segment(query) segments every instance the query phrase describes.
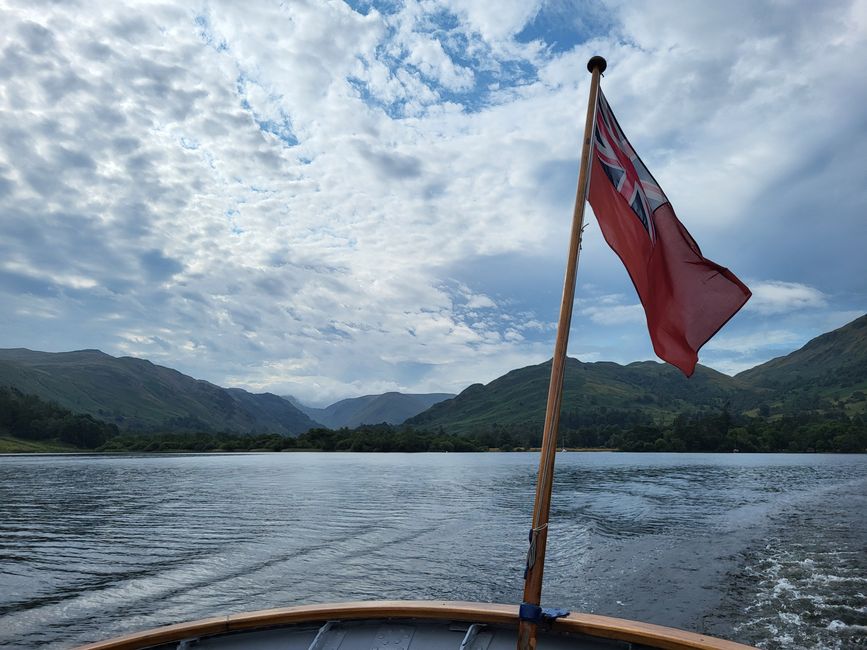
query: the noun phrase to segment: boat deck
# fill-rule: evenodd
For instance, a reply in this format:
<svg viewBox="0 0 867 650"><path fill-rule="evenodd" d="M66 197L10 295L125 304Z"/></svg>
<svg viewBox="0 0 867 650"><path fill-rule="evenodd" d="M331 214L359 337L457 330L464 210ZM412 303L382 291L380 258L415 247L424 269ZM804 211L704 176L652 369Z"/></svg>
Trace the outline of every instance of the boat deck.
<svg viewBox="0 0 867 650"><path fill-rule="evenodd" d="M192 638L158 646L159 650L240 650L244 649L269 650L515 650L517 636L516 629L483 624L409 619L392 621L333 621L320 625L300 625L261 631L243 632L208 638ZM549 632L540 634L538 644L539 650L642 650L649 647L621 641L593 638L578 634Z"/></svg>

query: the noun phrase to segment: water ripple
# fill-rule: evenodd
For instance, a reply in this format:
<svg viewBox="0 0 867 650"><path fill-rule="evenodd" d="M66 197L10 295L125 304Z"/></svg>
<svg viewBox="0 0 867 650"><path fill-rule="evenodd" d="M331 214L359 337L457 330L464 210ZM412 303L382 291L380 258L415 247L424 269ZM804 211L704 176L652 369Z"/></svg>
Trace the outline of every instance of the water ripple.
<svg viewBox="0 0 867 650"><path fill-rule="evenodd" d="M61 456L0 457L0 647L62 647L132 630L212 615L308 602L379 598L420 598L518 602L538 457L534 454L251 454L247 455ZM558 458L543 598L552 604L701 630L719 625L752 642L763 633L769 640L815 624L797 604L828 611L821 624L839 634L854 634L865 612L856 599L833 595L865 592L863 565L843 563L837 571L825 570L821 547L806 547L798 534L767 536L768 531L792 531L804 526L781 514L819 491L850 484L865 475L865 457L568 453ZM738 577L737 563L749 553L763 592L755 599L789 598L794 604L767 627L763 608L716 607ZM788 552L802 574L783 568ZM835 563L854 551L839 547ZM827 527L826 537L847 534Z"/></svg>

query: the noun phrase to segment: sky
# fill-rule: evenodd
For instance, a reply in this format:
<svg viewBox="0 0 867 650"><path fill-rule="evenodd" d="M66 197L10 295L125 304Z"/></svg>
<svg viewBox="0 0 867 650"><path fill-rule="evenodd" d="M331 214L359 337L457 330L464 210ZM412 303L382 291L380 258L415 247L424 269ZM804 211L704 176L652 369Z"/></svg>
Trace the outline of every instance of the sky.
<svg viewBox="0 0 867 650"><path fill-rule="evenodd" d="M867 1L671 2L500 0L213 2L76 3L2 0L0 18L0 346L56 351L92 348L144 358L216 384L293 395L312 405L384 391L453 392L552 356L589 84L586 60L597 53L609 61L602 87L625 132L707 257L729 268L753 289L753 299L700 351L700 362L730 375L791 351L867 311ZM586 361L630 362L655 358L635 290L588 208L568 355Z"/></svg>

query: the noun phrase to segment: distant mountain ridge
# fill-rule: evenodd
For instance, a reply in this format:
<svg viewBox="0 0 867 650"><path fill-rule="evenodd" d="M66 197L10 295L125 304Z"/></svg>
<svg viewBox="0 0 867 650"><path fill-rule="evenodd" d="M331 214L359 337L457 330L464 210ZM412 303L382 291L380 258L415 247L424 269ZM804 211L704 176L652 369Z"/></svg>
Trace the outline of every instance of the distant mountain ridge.
<svg viewBox="0 0 867 650"><path fill-rule="evenodd" d="M743 384L760 389L772 395L770 401L772 408L784 411L803 410L821 410L851 416L867 413L867 314L842 327L814 338L801 348L787 355L774 359L738 374L735 379Z"/></svg>
<svg viewBox="0 0 867 650"><path fill-rule="evenodd" d="M330 428L355 427L363 424L406 423L423 430L465 434L498 429L542 427L551 361L511 371L486 385L473 384L456 396L444 393L414 394L389 393L342 400L322 409L298 405L271 393L255 394L236 388L226 389L139 358L116 358L94 349L60 353L38 352L19 348L0 350L0 386L7 385L54 402L77 413L87 413L127 430L173 431L196 430L295 435L322 425ZM567 359L561 426L574 429L586 426L626 427L663 422L694 413L726 411L771 417L807 412L835 417L867 415L867 314L834 331L820 335L796 351L731 377L700 365L689 381L672 366L650 361L621 365L609 362L584 363L575 359Z"/></svg>
<svg viewBox="0 0 867 650"><path fill-rule="evenodd" d="M840 412L850 415L867 413L867 319L867 314L838 329L815 338L798 350L731 377L700 365L689 380L672 366L650 361L632 363L626 366L608 362L586 363L569 358L566 365L560 426L568 427L642 424L648 421L670 421L679 415L724 408L733 412L757 412L767 416L797 412ZM530 427L540 429L543 423L551 361L515 370L485 385L474 384L452 399L440 403L406 422L421 428L442 429L448 433L463 434L499 428Z"/></svg>
<svg viewBox="0 0 867 650"><path fill-rule="evenodd" d="M687 379L675 367L655 362L637 362L624 366L609 362L585 363L569 357L566 363L560 424L567 426L637 423L649 419L673 419L677 414L732 405L745 406L756 400L757 391L740 385L728 376L703 366L698 366L692 378ZM442 402L408 420L408 424L430 429L441 428L448 433L463 434L500 427L542 428L544 418L551 364L550 360L541 364L514 370L486 385L474 384L452 399Z"/></svg>
<svg viewBox="0 0 867 650"><path fill-rule="evenodd" d="M336 429L344 427L352 428L365 424L379 424L384 422L390 424L401 424L406 420L426 410L438 402L454 397L453 393L410 394L395 392L388 392L383 394L344 399L323 408L309 407L302 404L290 395L284 397L313 419L329 428Z"/></svg>
<svg viewBox="0 0 867 650"><path fill-rule="evenodd" d="M170 368L132 357L113 357L98 350L86 350L58 353L41 352L18 348L0 350L0 383L54 402L77 413L86 413L127 430L203 430L248 433L280 433L286 435L297 435L317 426L308 416L278 396L269 393L255 394L237 388L225 389L205 381L195 379Z"/></svg>
<svg viewBox="0 0 867 650"><path fill-rule="evenodd" d="M842 327L814 338L801 348L787 355L773 359L736 375L737 379L749 385L769 388L796 387L812 384L844 388L867 381L867 314Z"/></svg>

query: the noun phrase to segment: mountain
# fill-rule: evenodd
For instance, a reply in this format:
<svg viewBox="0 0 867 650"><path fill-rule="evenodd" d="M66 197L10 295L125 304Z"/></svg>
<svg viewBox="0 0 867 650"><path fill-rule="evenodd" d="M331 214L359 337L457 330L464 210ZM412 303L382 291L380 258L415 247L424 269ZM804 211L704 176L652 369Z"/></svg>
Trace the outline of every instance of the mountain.
<svg viewBox="0 0 867 650"><path fill-rule="evenodd" d="M801 348L785 356L774 359L736 375L736 379L744 385L771 390L774 394L770 402L785 410L810 408L816 410L822 409L841 408L850 415L867 412L867 327L867 314L842 327L814 338Z"/></svg>
<svg viewBox="0 0 867 650"><path fill-rule="evenodd" d="M86 413L127 430L203 430L248 433L274 433L297 435L318 425L286 400L272 394L253 394L240 389L225 389L205 381L194 379L175 370L132 357L113 357L98 350L84 350L60 353L40 352L20 349L0 349L0 383L54 402L77 413Z"/></svg>
<svg viewBox="0 0 867 650"><path fill-rule="evenodd" d="M691 379L687 379L675 367L655 362L637 362L624 366L609 362L586 363L570 358L566 362L561 422L563 426L671 421L679 414L695 412L703 409L744 408L757 401L759 393L756 389L742 386L729 376L700 365ZM435 405L423 413L409 419L406 423L425 428L441 428L448 433L467 434L499 427L531 427L542 429L551 367L551 360L544 363L512 371L486 385L476 384L469 387L456 397Z"/></svg>
<svg viewBox="0 0 867 650"><path fill-rule="evenodd" d="M455 395L447 393L415 394L405 394L397 392L389 392L384 394L345 399L324 408L307 407L301 404L291 396L283 396L286 400L290 401L311 418L331 429L346 427L352 428L365 424L378 424L383 423L398 424Z"/></svg>
<svg viewBox="0 0 867 650"><path fill-rule="evenodd" d="M797 351L731 377L700 365L690 380L670 365L654 362L638 362L623 366L611 362L583 363L575 359L567 359L560 427L657 424L669 423L679 416L726 409L731 412L768 417L802 414L849 416L867 413L867 318L866 314L843 327L815 338ZM498 429L532 428L542 430L551 362L512 371L486 385L474 384L453 399L442 402L408 420L408 424L428 429L442 429L449 433L470 434Z"/></svg>
<svg viewBox="0 0 867 650"><path fill-rule="evenodd" d="M458 434L513 430L542 430L551 362L514 370L486 385L473 384L458 395L389 393L342 400L323 409L306 407L272 394L253 394L240 389L225 389L144 360L128 357L115 358L97 350L51 353L9 348L0 352L0 386L7 385L56 403L75 412L89 414L127 430L166 431L201 430L239 432L297 434L321 425L335 428L404 421L420 429ZM726 412L774 419L806 414L818 421L843 421L867 413L867 314L838 329L815 338L799 350L731 377L699 365L690 380L670 365L647 361L624 366L608 362L586 363L568 358L565 374L561 428L574 431L586 427L628 429L637 426L671 424L677 417Z"/></svg>
<svg viewBox="0 0 867 650"><path fill-rule="evenodd" d="M799 349L785 356L774 359L738 374L736 378L747 385L778 389L814 385L843 389L867 382L867 314L838 329L818 336Z"/></svg>

